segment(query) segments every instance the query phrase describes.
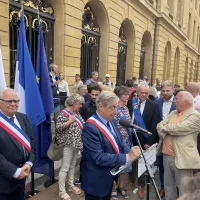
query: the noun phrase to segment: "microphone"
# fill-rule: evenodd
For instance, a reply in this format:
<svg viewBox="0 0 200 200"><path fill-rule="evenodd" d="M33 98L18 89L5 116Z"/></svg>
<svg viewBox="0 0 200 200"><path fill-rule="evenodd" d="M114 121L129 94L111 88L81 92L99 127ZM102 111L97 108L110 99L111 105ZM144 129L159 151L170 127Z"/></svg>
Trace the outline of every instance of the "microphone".
<svg viewBox="0 0 200 200"><path fill-rule="evenodd" d="M131 123L129 120L121 118L119 121L119 124L124 127L129 128L134 128L138 130L143 132L144 133L149 134L147 135L152 135L152 133L142 128L141 127Z"/></svg>
<svg viewBox="0 0 200 200"><path fill-rule="evenodd" d="M55 80L58 81L59 79L59 77L57 76L55 76Z"/></svg>

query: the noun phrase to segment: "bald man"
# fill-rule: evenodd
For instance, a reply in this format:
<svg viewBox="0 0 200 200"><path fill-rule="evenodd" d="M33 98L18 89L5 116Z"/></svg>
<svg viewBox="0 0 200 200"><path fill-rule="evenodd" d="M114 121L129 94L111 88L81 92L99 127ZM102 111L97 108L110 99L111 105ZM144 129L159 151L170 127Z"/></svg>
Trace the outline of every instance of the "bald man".
<svg viewBox="0 0 200 200"><path fill-rule="evenodd" d="M156 127L160 119L159 109L157 103L149 99L148 98L150 89L148 85L144 83L142 83L137 87L137 91L138 97L128 101L127 107L129 108L130 115L132 118L132 122L145 129L152 133L152 135L151 136L145 135L138 131L137 134L141 144L144 149L148 149L151 145L158 141L158 135ZM138 197L142 199L144 196L145 177L144 173L138 180ZM137 165L135 161L133 164L133 168L132 181L136 181L135 180L137 176L137 171L136 169ZM137 144L137 142L133 136L133 144Z"/></svg>
<svg viewBox="0 0 200 200"><path fill-rule="evenodd" d="M160 142L162 142L162 148L164 168L164 182L165 194L166 200L174 200L178 198L177 187L179 191L179 195L182 195L184 191L183 190L180 184L185 177L191 177L194 169L200 169L200 159L197 148L197 136L199 132L200 128L200 114L194 109L193 104L193 97L190 93L186 91L182 91L177 94L175 102L176 106L176 111L172 111L164 120L159 123L157 127L158 133L160 137Z"/></svg>
<svg viewBox="0 0 200 200"><path fill-rule="evenodd" d="M14 90L10 89L4 89L0 95L0 200L24 200L25 184L26 177L29 175L30 171L35 159L34 139L33 139L29 122L27 116L21 113L17 112L19 103L19 99L17 94Z"/></svg>
<svg viewBox="0 0 200 200"><path fill-rule="evenodd" d="M193 97L194 103L194 107L199 113L200 111L200 94L199 96L200 90L200 86L199 84L194 82L191 82L189 83L185 86L185 90L191 93Z"/></svg>

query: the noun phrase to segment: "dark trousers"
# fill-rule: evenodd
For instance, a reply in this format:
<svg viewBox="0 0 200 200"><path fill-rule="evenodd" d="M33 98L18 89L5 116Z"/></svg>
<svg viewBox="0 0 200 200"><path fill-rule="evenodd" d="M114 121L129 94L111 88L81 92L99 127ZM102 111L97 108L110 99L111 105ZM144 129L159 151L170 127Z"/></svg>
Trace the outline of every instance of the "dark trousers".
<svg viewBox="0 0 200 200"><path fill-rule="evenodd" d="M17 189L11 193L5 194L0 194L0 200L25 200L25 187L19 186L21 187L17 187Z"/></svg>
<svg viewBox="0 0 200 200"><path fill-rule="evenodd" d="M85 200L110 200L111 198L112 188L107 195L103 197L100 197L94 196L85 192Z"/></svg>
<svg viewBox="0 0 200 200"><path fill-rule="evenodd" d="M159 172L160 180L161 188L164 189L164 173L163 158L163 154L162 154L158 156L157 157L159 164Z"/></svg>
<svg viewBox="0 0 200 200"><path fill-rule="evenodd" d="M135 182L138 176L138 161L134 162L133 161L132 168L132 178L131 176L132 182ZM145 174L141 175L138 179L138 186L145 187Z"/></svg>

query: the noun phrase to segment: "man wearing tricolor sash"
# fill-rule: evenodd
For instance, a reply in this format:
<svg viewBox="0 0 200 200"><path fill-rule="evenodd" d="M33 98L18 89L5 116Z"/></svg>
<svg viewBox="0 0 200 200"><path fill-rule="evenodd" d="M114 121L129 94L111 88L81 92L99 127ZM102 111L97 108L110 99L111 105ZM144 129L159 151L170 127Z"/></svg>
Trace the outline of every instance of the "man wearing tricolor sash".
<svg viewBox="0 0 200 200"><path fill-rule="evenodd" d="M14 90L10 89L4 89L0 95L0 200L24 200L25 184L26 177L29 175L30 171L35 159L34 140L31 134L31 130L30 126L29 121L26 115L17 112L18 108L19 99L17 94Z"/></svg>
<svg viewBox="0 0 200 200"><path fill-rule="evenodd" d="M82 134L83 146L83 161L81 181L81 186L85 193L85 200L92 200L96 199L101 200L110 200L112 190L112 186L114 178L110 173L110 170L118 165L124 165L128 162L135 160L141 153L139 147L132 147L130 151L130 149L122 139L121 133L118 130L116 122L113 118L116 115L119 98L112 92L108 91L103 91L98 97L96 101L97 111L95 115L88 119L83 128Z"/></svg>
<svg viewBox="0 0 200 200"><path fill-rule="evenodd" d="M143 83L137 87L137 90L138 98L134 98L129 101L127 105L128 109L129 109L130 115L132 118L132 123L133 123L147 130L153 134L150 136L144 134L137 130L137 134L143 149L147 149L156 142L158 142L158 135L156 127L158 123L160 120L160 116L158 106L155 102L149 99L148 98L150 89L148 85ZM138 180L138 196L141 200L144 196L145 176L144 177L144 173ZM137 162L133 163L133 182L135 182L137 177ZM137 145L137 142L133 136L133 143Z"/></svg>

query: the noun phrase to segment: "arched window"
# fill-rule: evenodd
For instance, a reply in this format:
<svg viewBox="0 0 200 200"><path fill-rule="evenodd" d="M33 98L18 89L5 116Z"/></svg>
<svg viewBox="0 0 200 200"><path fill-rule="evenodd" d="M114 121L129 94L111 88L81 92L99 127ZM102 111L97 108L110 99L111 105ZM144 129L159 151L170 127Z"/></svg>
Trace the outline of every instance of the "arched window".
<svg viewBox="0 0 200 200"><path fill-rule="evenodd" d="M149 78L151 71L151 66L152 62L151 64L152 59L151 61L152 55L152 40L150 32L146 31L145 32L143 35L142 41L141 44L140 62L139 77L141 79L143 79L145 75L146 76Z"/></svg>
<svg viewBox="0 0 200 200"><path fill-rule="evenodd" d="M39 9L39 14L42 21L42 25L44 33L44 39L47 58L47 60L49 64L53 62L54 44L53 46L54 40L54 22L55 20L53 15L53 11L52 7L46 5L44 0L39 2L36 6L36 4L34 0L27 2L24 3L25 22L26 36L27 42L32 60L33 65L34 69L36 67L36 63L38 36L38 24L37 5ZM15 70L17 54L17 44L19 31L20 19L19 15L21 7L20 2L20 0L10 0L9 9L10 17L9 15L10 21L10 87L13 88L14 86L15 74Z"/></svg>
<svg viewBox="0 0 200 200"><path fill-rule="evenodd" d="M179 69L180 59L180 51L178 47L176 49L174 63L174 82L178 84Z"/></svg>
<svg viewBox="0 0 200 200"><path fill-rule="evenodd" d="M125 82L126 65L127 50L128 46L127 40L124 34L123 27L121 26L119 34L118 51L117 69L117 73L116 82L118 84L124 84Z"/></svg>
<svg viewBox="0 0 200 200"><path fill-rule="evenodd" d="M185 62L185 66L184 79L184 84L186 84L188 80L188 57L187 57Z"/></svg>
<svg viewBox="0 0 200 200"><path fill-rule="evenodd" d="M163 80L167 80L170 79L170 75L171 61L171 46L170 42L167 42L165 49L164 62L163 76Z"/></svg>
<svg viewBox="0 0 200 200"><path fill-rule="evenodd" d="M193 61L192 59L190 66L190 72L189 81L191 82L193 79Z"/></svg>
<svg viewBox="0 0 200 200"><path fill-rule="evenodd" d="M81 49L81 68L80 66L81 72L81 78L84 80L88 79L93 71L99 71L99 53L100 33L100 29L98 25L96 23L93 13L88 5L87 4L84 10L84 13L82 17L82 30Z"/></svg>
<svg viewBox="0 0 200 200"><path fill-rule="evenodd" d="M196 46L198 49L199 43L199 26L198 26L196 39Z"/></svg>

